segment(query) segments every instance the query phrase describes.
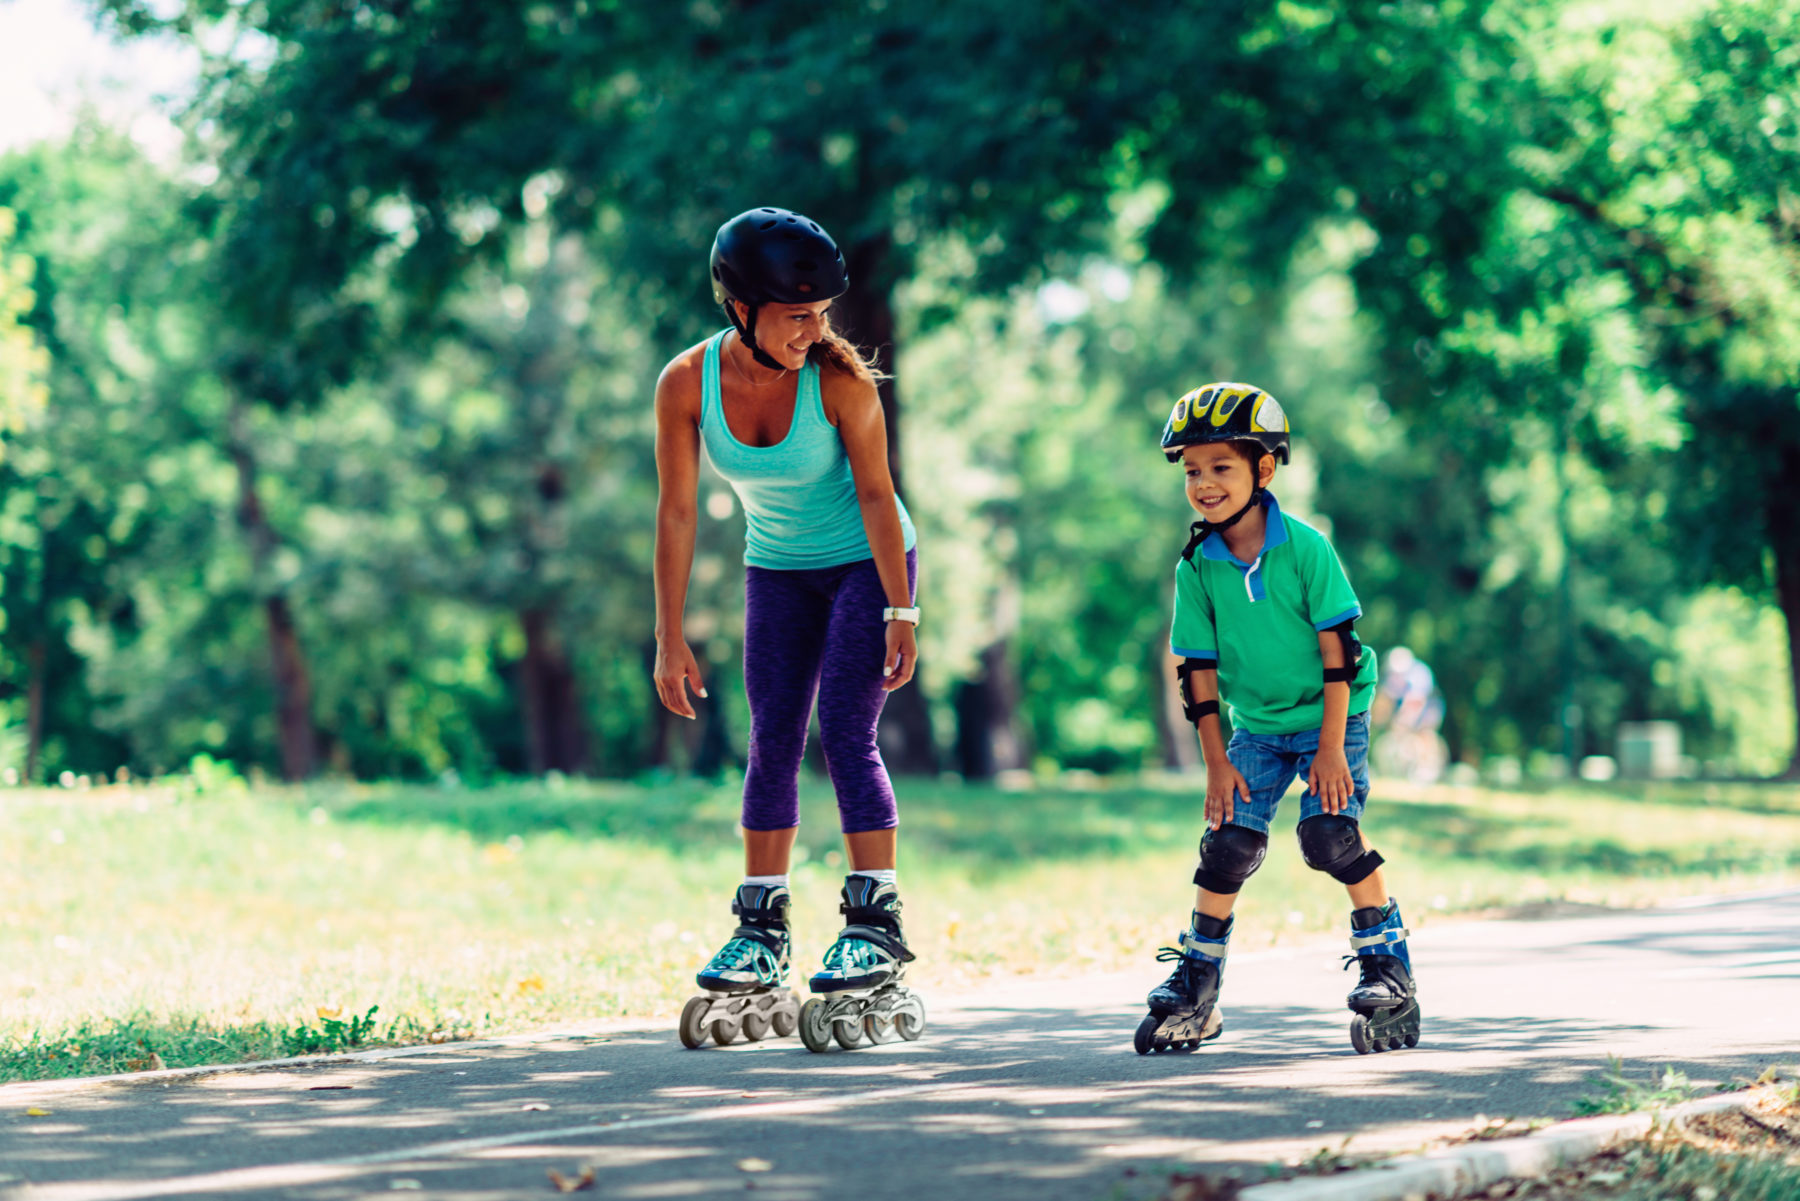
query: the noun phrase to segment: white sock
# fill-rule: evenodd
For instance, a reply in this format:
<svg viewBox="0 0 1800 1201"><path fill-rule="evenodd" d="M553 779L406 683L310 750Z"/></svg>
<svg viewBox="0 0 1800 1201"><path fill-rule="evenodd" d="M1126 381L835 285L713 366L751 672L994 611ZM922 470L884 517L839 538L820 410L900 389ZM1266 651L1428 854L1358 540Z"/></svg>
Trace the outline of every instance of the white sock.
<svg viewBox="0 0 1800 1201"><path fill-rule="evenodd" d="M789 877L787 873L776 875L746 875L743 880L744 885L756 885L770 887L787 887L789 883Z"/></svg>
<svg viewBox="0 0 1800 1201"><path fill-rule="evenodd" d="M849 874L869 878L878 882L897 886L897 869L855 869Z"/></svg>

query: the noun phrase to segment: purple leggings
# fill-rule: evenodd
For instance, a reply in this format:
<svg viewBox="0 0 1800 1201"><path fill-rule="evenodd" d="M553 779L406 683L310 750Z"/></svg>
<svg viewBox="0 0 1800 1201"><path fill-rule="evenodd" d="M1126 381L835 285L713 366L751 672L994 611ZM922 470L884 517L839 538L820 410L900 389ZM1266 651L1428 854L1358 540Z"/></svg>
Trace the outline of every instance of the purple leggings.
<svg viewBox="0 0 1800 1201"><path fill-rule="evenodd" d="M887 626L880 615L888 603L872 558L828 568L789 571L747 566L743 677L752 716L741 825L755 831L787 829L799 825L798 779L811 713L816 695L823 754L837 797L844 832L892 829L898 823L894 791L876 742L877 722L887 694L881 688ZM916 552L907 551L909 595L916 581Z"/></svg>

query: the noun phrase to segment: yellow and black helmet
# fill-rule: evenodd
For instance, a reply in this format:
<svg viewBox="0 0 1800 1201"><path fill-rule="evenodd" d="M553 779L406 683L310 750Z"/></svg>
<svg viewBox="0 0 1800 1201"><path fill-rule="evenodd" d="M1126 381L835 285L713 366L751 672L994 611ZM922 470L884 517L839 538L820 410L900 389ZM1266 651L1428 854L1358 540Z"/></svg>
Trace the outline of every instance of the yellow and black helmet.
<svg viewBox="0 0 1800 1201"><path fill-rule="evenodd" d="M1290 431L1285 411L1272 395L1253 385L1230 382L1209 383L1186 394L1176 402L1161 437L1161 446L1171 463L1179 459L1185 446L1236 441L1255 441L1282 464L1289 463Z"/></svg>

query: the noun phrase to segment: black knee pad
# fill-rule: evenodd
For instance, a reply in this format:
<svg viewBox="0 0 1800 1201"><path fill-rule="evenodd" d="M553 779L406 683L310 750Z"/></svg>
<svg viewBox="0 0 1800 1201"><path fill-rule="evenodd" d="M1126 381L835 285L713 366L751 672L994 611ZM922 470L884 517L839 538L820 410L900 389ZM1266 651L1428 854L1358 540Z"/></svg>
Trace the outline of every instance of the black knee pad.
<svg viewBox="0 0 1800 1201"><path fill-rule="evenodd" d="M1194 876L1194 883L1210 892L1234 895L1262 863L1267 847L1267 835L1248 828L1228 824L1207 831L1200 843L1199 865Z"/></svg>
<svg viewBox="0 0 1800 1201"><path fill-rule="evenodd" d="M1358 821L1339 814L1319 814L1299 822L1297 833L1303 859L1309 867L1329 874L1342 883L1352 885L1359 883L1375 871L1384 860L1375 850L1363 851Z"/></svg>

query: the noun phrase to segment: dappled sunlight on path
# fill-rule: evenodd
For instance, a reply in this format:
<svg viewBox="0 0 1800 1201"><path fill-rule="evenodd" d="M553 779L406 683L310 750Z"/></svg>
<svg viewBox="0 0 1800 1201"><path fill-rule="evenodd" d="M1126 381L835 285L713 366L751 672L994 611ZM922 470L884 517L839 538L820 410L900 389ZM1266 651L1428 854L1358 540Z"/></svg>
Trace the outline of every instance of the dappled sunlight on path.
<svg viewBox="0 0 1800 1201"><path fill-rule="evenodd" d="M1148 1195L1155 1163L1258 1165L1330 1149L1405 1150L1494 1116L1563 1117L1610 1053L1645 1072L1666 1063L1708 1082L1751 1072L1793 1045L1779 1018L1800 995L1800 895L1552 922L1499 922L1437 927L1417 940L1426 1034L1418 1050L1359 1058L1348 1045L1335 943L1238 956L1227 974L1224 1037L1193 1055L1136 1056L1129 1037L1154 972L1008 983L937 1004L924 1040L814 1056L792 1039L684 1052L664 1030L562 1038L533 1045L420 1048L376 1062L89 1087L44 1085L0 1087L0 1197L8 1201L98 1201L102 1198L233 1195L345 1199L417 1186L439 1197L496 1198L549 1190L544 1171L594 1166L606 1197L714 1196L753 1189L758 1197L822 1198L852 1179L860 1197L1026 1198ZM23 1117L23 1086L47 1115Z"/></svg>

